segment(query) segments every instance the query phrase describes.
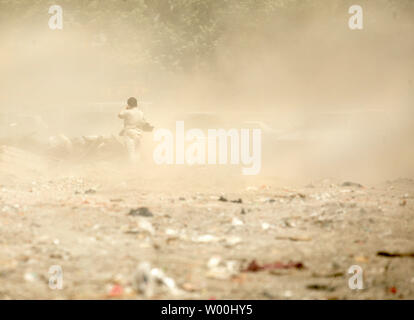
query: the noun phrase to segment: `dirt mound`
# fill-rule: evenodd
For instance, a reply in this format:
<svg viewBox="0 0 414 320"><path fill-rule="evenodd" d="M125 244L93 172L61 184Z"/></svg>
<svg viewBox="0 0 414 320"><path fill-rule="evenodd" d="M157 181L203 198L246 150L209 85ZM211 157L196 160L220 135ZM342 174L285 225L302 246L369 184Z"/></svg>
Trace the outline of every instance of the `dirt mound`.
<svg viewBox="0 0 414 320"><path fill-rule="evenodd" d="M38 176L43 172L47 172L46 171L51 160L49 160L41 156L26 151L21 149L5 145L1 145L0 148L0 176L2 181L11 182L26 180L30 180L31 177Z"/></svg>

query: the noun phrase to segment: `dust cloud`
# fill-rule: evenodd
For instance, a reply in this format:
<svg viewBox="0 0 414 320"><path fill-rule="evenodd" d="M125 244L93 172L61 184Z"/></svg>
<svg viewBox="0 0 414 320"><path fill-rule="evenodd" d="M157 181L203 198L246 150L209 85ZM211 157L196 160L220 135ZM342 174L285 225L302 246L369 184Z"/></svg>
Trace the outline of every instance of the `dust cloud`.
<svg viewBox="0 0 414 320"><path fill-rule="evenodd" d="M0 112L2 127L2 143L7 144L28 141L34 152L42 150L33 147L48 143L48 137L63 134L71 138L87 135L117 135L122 126L116 115L130 96L136 96L148 119L156 128L174 128L175 120L184 120L190 126L205 128L229 128L258 127L262 128L262 171L258 177L240 177L240 170L230 167L210 167L199 176L200 183L225 183L230 175L244 181L273 179L277 183L303 183L327 177L366 181L413 176L414 142L413 80L414 74L414 3L404 1L362 1L357 1L364 8L364 30L350 30L348 25L350 1L314 1L310 3L277 5L277 1L264 1L263 7L253 10L221 13L220 26L209 41L194 49L200 38L187 36L188 45L177 48L178 42L161 39L178 37L186 30L175 8L164 8L157 0L152 7L145 1L96 2L61 1L64 25L62 30L50 30L48 26L50 1L1 1L0 44ZM151 161L154 143L150 134L145 134L143 150L145 169L136 169L137 174L173 179L186 176L191 183L195 168L158 167ZM125 170L125 161L109 161L104 164L116 170ZM211 20L219 14L217 4L204 14ZM160 21L170 26L170 34L156 24ZM134 12L142 3L146 3L146 11ZM187 29L200 27L196 24L187 23ZM271 12L264 10L269 2L273 5ZM66 170L75 170L72 163ZM175 22L181 26L174 31Z"/></svg>
<svg viewBox="0 0 414 320"><path fill-rule="evenodd" d="M414 203L414 0L7 0L0 1L0 299L197 299L208 300L261 299L335 300L414 299L413 283ZM198 128L205 134L210 129L237 129L261 130L261 171L256 175L243 175L242 169L252 165L240 164L157 165L153 155L160 143L154 140L158 128L175 133L177 121L184 121L185 132ZM148 123L143 120L139 110L130 111L136 118L128 138L120 135L124 123L117 117L129 97L136 97ZM363 30L349 29L349 6L359 4L363 10ZM49 7L62 6L63 29L51 30ZM354 289L350 270L363 270L363 283L358 280ZM140 130L151 125L156 129L139 139ZM135 162L134 145L140 143L140 160ZM185 151L193 144L186 140ZM51 275L56 266L62 271Z"/></svg>

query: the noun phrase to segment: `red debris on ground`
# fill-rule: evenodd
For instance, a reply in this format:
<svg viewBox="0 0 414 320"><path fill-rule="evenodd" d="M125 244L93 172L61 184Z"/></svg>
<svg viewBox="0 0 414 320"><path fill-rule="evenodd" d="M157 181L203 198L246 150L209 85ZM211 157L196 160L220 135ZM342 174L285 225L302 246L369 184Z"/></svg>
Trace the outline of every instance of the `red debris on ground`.
<svg viewBox="0 0 414 320"><path fill-rule="evenodd" d="M113 285L110 289L109 292L109 296L113 297L117 297L122 295L123 293L123 287L121 285L115 284L117 285Z"/></svg>
<svg viewBox="0 0 414 320"><path fill-rule="evenodd" d="M397 288L395 287L391 287L390 289L389 287L389 292L395 294L397 293Z"/></svg>

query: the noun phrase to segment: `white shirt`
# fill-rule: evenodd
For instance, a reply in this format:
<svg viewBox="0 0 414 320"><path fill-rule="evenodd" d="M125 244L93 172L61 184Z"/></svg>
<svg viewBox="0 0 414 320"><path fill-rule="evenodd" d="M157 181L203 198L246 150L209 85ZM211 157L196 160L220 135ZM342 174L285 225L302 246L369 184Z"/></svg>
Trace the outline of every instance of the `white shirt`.
<svg viewBox="0 0 414 320"><path fill-rule="evenodd" d="M118 117L124 120L124 128L127 129L139 129L141 130L145 123L146 123L143 112L137 107L129 109L126 108L119 113Z"/></svg>

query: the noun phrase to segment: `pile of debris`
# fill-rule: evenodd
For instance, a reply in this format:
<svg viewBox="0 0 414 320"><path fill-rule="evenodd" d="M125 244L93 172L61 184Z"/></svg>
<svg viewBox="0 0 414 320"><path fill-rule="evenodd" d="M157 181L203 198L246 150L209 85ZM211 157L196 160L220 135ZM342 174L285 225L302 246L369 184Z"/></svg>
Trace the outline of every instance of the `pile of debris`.
<svg viewBox="0 0 414 320"><path fill-rule="evenodd" d="M74 160L81 160L87 158L91 158L103 160L115 157L123 153L124 149L121 138L114 135L97 135L77 137L71 139L61 133L61 135L49 137L48 150L51 155L58 158L62 158Z"/></svg>

